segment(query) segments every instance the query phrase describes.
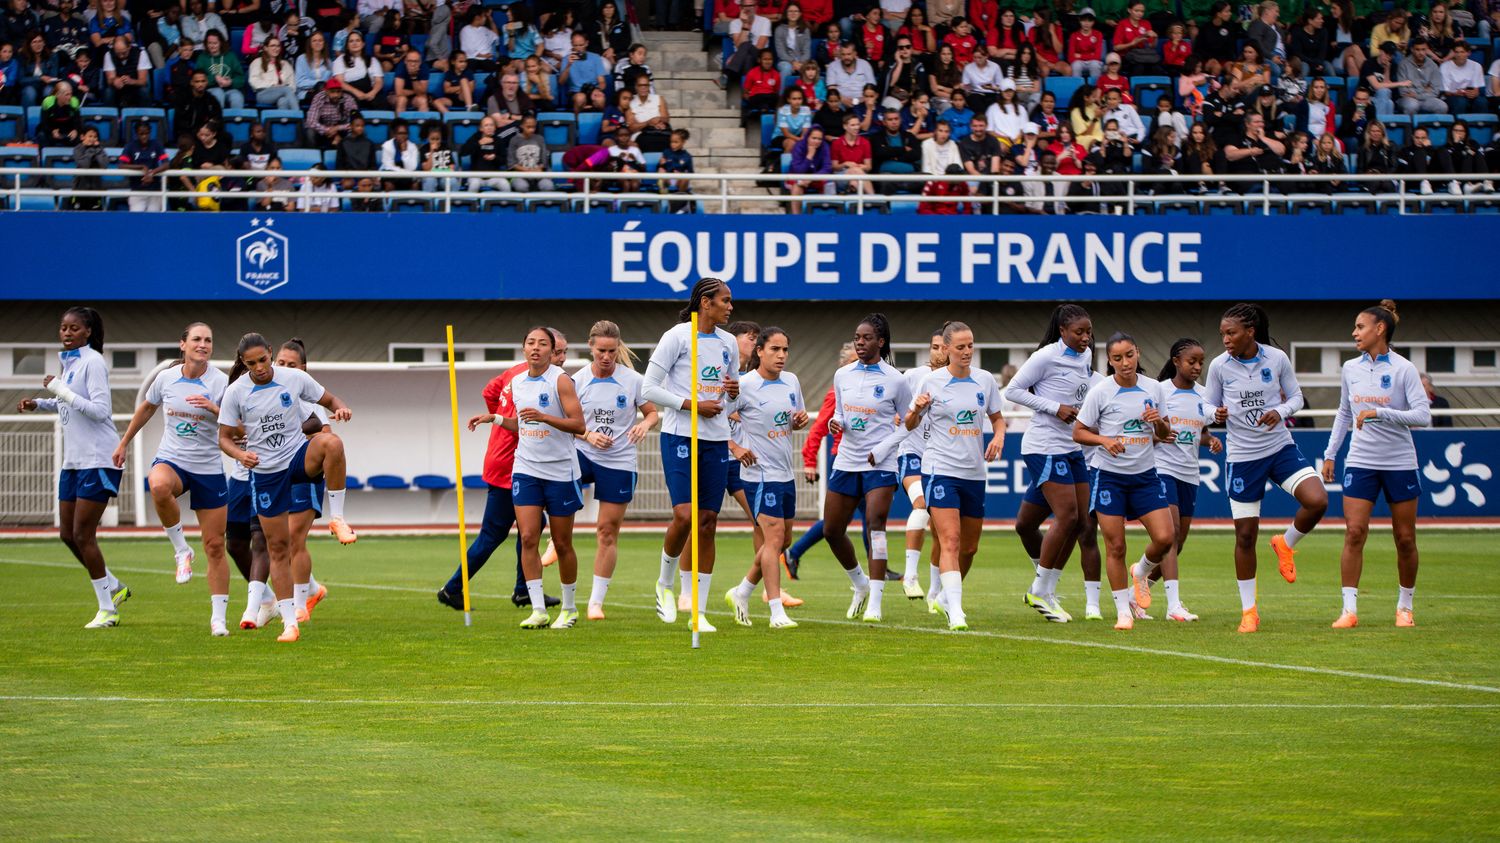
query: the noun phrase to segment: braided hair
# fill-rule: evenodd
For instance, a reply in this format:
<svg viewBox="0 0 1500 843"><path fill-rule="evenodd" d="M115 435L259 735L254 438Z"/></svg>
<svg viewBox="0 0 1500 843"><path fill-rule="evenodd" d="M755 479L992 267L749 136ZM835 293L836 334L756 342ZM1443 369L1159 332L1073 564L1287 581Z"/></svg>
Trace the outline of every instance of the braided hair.
<svg viewBox="0 0 1500 843"><path fill-rule="evenodd" d="M1169 352L1169 357L1158 375L1157 379L1164 382L1175 379L1177 375L1176 358L1181 354L1194 347L1202 348L1201 343L1194 338L1184 337L1176 340L1172 345Z"/></svg>
<svg viewBox="0 0 1500 843"><path fill-rule="evenodd" d="M749 359L749 367L746 371L755 371L759 369L760 363L760 354L770 338L778 335L787 336L784 329L774 326L767 326L759 330L756 342Z"/></svg>
<svg viewBox="0 0 1500 843"><path fill-rule="evenodd" d="M860 321L858 325L868 325L874 330L880 343L878 358L888 360L891 350L891 330L889 321L883 313L870 313Z"/></svg>
<svg viewBox="0 0 1500 843"><path fill-rule="evenodd" d="M1248 329L1253 330L1255 340L1259 343L1280 347L1271 336L1269 316L1263 307L1254 303L1238 303L1229 308L1223 315L1222 319L1235 319Z"/></svg>
<svg viewBox="0 0 1500 843"><path fill-rule="evenodd" d="M723 281L717 278L705 277L696 283L692 289L688 305L679 311L679 322L687 322L692 319L692 315L699 312L702 299L706 297L712 297L725 285Z"/></svg>
<svg viewBox="0 0 1500 843"><path fill-rule="evenodd" d="M69 308L64 312L63 316L74 315L91 331L87 343L95 352L102 353L104 346L105 330L102 317L98 311L90 307L84 306L75 306Z"/></svg>
<svg viewBox="0 0 1500 843"><path fill-rule="evenodd" d="M1115 331L1108 339L1104 346L1106 350L1106 358L1108 358L1108 351L1116 344L1120 342L1128 342L1139 349L1138 344L1133 336L1122 331ZM1107 369L1106 374L1112 376L1116 373L1112 363L1107 363ZM1138 355L1137 372L1139 374L1142 364Z"/></svg>
<svg viewBox="0 0 1500 843"><path fill-rule="evenodd" d="M1089 318L1088 312L1080 305L1069 303L1057 305L1052 314L1042 341L1037 345L1039 349L1060 341L1063 328L1076 321Z"/></svg>

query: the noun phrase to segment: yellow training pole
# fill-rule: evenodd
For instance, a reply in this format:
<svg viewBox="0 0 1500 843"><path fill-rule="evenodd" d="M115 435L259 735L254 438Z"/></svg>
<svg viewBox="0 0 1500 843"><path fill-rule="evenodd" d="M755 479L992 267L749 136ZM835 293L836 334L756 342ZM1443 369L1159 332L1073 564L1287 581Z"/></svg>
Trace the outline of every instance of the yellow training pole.
<svg viewBox="0 0 1500 843"><path fill-rule="evenodd" d="M460 446L460 425L453 332L453 327L450 323L446 328L447 353L456 476L459 552L462 581L464 621L466 627L471 625L469 577L465 518L463 471Z"/></svg>
<svg viewBox="0 0 1500 843"><path fill-rule="evenodd" d="M691 335L690 418L690 551L692 555L691 564L691 614L692 648L696 649L700 647L698 574L699 568L699 495L698 472L699 463L698 430L699 377L698 364L698 336L700 315L695 308L692 313Z"/></svg>

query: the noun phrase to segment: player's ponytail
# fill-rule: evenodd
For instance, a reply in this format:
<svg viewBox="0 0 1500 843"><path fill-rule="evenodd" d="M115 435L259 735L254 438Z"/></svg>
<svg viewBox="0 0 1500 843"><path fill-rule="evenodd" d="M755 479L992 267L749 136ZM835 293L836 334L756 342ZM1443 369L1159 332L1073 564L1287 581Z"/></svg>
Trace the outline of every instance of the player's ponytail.
<svg viewBox="0 0 1500 843"><path fill-rule="evenodd" d="M1269 316L1263 307L1254 303L1239 303L1228 309L1224 314L1223 319L1235 319L1248 329L1253 330L1255 340L1262 344L1280 347L1271 336Z"/></svg>
<svg viewBox="0 0 1500 843"><path fill-rule="evenodd" d="M1365 309L1361 314L1370 316L1382 324L1385 328L1384 339L1388 346L1392 343L1399 321L1396 303L1391 299L1383 299L1378 305Z"/></svg>
<svg viewBox="0 0 1500 843"><path fill-rule="evenodd" d="M965 323L958 321L947 321L939 332L945 345L950 345L953 337L959 333L967 331L972 334L972 329Z"/></svg>
<svg viewBox="0 0 1500 843"><path fill-rule="evenodd" d="M97 310L86 306L76 306L68 308L63 315L74 315L91 331L87 343L94 351L102 354L104 348L105 330L102 317Z"/></svg>
<svg viewBox="0 0 1500 843"><path fill-rule="evenodd" d="M697 282L692 289L688 305L679 312L679 322L687 322L691 320L693 314L700 312L702 299L706 297L710 298L717 294L720 288L724 286L724 282L716 278L706 277Z"/></svg>
<svg viewBox="0 0 1500 843"><path fill-rule="evenodd" d="M1157 380L1165 382L1175 379L1177 374L1176 358L1190 349L1197 347L1201 348L1201 344L1195 338L1183 337L1175 341L1169 350L1169 357L1158 375Z"/></svg>
<svg viewBox="0 0 1500 843"><path fill-rule="evenodd" d="M879 358L888 360L892 352L891 345L891 328L888 320L883 313L871 313L860 321L859 325L868 325L875 331L880 343Z"/></svg>
<svg viewBox="0 0 1500 843"><path fill-rule="evenodd" d="M781 328L774 326L768 326L759 330L756 342L749 359L749 365L747 371L758 371L761 362L760 354L770 338L779 335L786 337L786 332Z"/></svg>
<svg viewBox="0 0 1500 843"><path fill-rule="evenodd" d="M307 363L307 356L305 343L300 337L293 337L281 345L281 350L286 350L294 352L298 355L302 367L305 367Z"/></svg>
<svg viewBox="0 0 1500 843"><path fill-rule="evenodd" d="M212 328L207 323L200 321L195 321L186 326L182 332L180 338L180 343L186 343L192 330L197 327ZM170 364L174 366L185 364L185 355L180 355Z"/></svg>
<svg viewBox="0 0 1500 843"><path fill-rule="evenodd" d="M260 333L250 332L242 337L237 346L235 359L229 374L229 383L233 382L240 376L246 373L248 369L244 362L244 356L249 350L259 347L264 347L269 351L270 345Z"/></svg>
<svg viewBox="0 0 1500 843"><path fill-rule="evenodd" d="M1117 344L1123 342L1127 342L1140 349L1133 336L1122 331L1117 331L1105 342L1106 360L1108 360L1110 350ZM1116 373L1112 363L1107 363L1107 369L1106 374L1112 376ZM1137 372L1139 373L1141 364L1138 356Z"/></svg>
<svg viewBox="0 0 1500 843"><path fill-rule="evenodd" d="M1076 304L1068 303L1058 305L1052 313L1046 330L1038 348L1043 348L1057 342L1061 339L1062 331L1066 326L1076 321L1089 318L1088 312L1082 307Z"/></svg>
<svg viewBox="0 0 1500 843"><path fill-rule="evenodd" d="M624 363L627 368L635 368L636 356L622 339L620 330L617 324L608 320L599 320L594 323L590 329L588 337L588 344L592 347L596 338L607 338L616 340L618 359Z"/></svg>

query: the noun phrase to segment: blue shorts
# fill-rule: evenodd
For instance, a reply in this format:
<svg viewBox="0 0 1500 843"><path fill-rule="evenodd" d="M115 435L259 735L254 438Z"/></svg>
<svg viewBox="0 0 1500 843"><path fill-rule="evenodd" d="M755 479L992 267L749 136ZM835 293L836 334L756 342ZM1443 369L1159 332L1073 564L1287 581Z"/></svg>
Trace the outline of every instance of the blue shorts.
<svg viewBox="0 0 1500 843"><path fill-rule="evenodd" d="M1186 482L1165 473L1158 473L1165 486L1165 490L1169 504L1178 508L1179 517L1192 518L1195 512L1198 485Z"/></svg>
<svg viewBox="0 0 1500 843"><path fill-rule="evenodd" d="M727 473L726 492L732 496L740 492L745 492L749 490L749 486L744 482L741 476L742 463L731 457L728 461L726 467Z"/></svg>
<svg viewBox="0 0 1500 843"><path fill-rule="evenodd" d="M897 473L902 481L914 476L922 476L922 455L916 454L903 454L898 457L898 468Z"/></svg>
<svg viewBox="0 0 1500 843"><path fill-rule="evenodd" d="M862 500L869 492L879 489L898 486L897 472L880 470L848 471L835 469L830 472L827 483L827 491Z"/></svg>
<svg viewBox="0 0 1500 843"><path fill-rule="evenodd" d="M1264 458L1226 464L1226 478L1230 500L1251 503L1260 502L1264 496L1267 479L1278 486L1300 471L1311 470L1311 466L1295 444L1288 444L1276 453Z"/></svg>
<svg viewBox="0 0 1500 843"><path fill-rule="evenodd" d="M627 504L632 501L636 482L636 472L604 467L592 461L580 451L578 455L580 470L579 485L594 485L594 497L596 501L620 504Z"/></svg>
<svg viewBox="0 0 1500 843"><path fill-rule="evenodd" d="M250 480L252 505L257 516L270 517L296 511L295 487L299 484L313 484L318 478L308 477L305 472L305 454L309 443L304 442L289 465L277 472L261 473L252 470Z"/></svg>
<svg viewBox="0 0 1500 843"><path fill-rule="evenodd" d="M228 488L225 477L222 473L214 474L199 474L186 471L168 460L156 459L152 465L166 465L176 473L179 479L184 493L190 495L190 508L194 511L224 507L228 504Z"/></svg>
<svg viewBox="0 0 1500 843"><path fill-rule="evenodd" d="M104 468L91 468L89 469L63 469L59 475L58 496L59 501L71 502L80 499L103 503L118 495L119 486L123 473L122 469Z"/></svg>
<svg viewBox="0 0 1500 843"><path fill-rule="evenodd" d="M1099 470L1095 473L1089 509L1099 515L1123 516L1128 519L1137 519L1156 510L1168 508L1169 504L1165 480L1157 475L1153 468L1144 473L1137 475L1128 475Z"/></svg>
<svg viewBox="0 0 1500 843"><path fill-rule="evenodd" d="M231 477L228 481L227 488L227 522L232 523L249 523L255 520L254 506L252 500L250 481Z"/></svg>
<svg viewBox="0 0 1500 843"><path fill-rule="evenodd" d="M972 518L983 518L985 514L985 481L964 479L941 475L933 475L926 479L924 493L929 509L957 508L961 517Z"/></svg>
<svg viewBox="0 0 1500 843"><path fill-rule="evenodd" d="M294 514L311 510L319 517L323 514L323 502L326 485L324 477L318 477L315 482L294 484L292 488L292 506L287 511Z"/></svg>
<svg viewBox="0 0 1500 843"><path fill-rule="evenodd" d="M1343 497L1375 502L1383 492L1388 505L1418 498L1422 492L1417 470L1379 470L1351 467L1346 467L1343 479Z"/></svg>
<svg viewBox="0 0 1500 843"><path fill-rule="evenodd" d="M795 518L796 502L795 486L793 482L769 481L747 487L752 512L757 519L762 516L790 520Z"/></svg>
<svg viewBox="0 0 1500 843"><path fill-rule="evenodd" d="M729 454L727 441L708 441L699 439L699 468L698 485L700 510L720 512L727 487L729 471ZM663 432L661 436L661 455L665 477L672 506L691 504L691 459L689 438Z"/></svg>
<svg viewBox="0 0 1500 843"><path fill-rule="evenodd" d="M542 507L547 515L554 517L569 517L582 508L582 493L577 481L546 480L522 474L512 474L512 494L514 507Z"/></svg>
<svg viewBox="0 0 1500 843"><path fill-rule="evenodd" d="M1082 450L1070 453L1057 455L1045 454L1027 454L1023 456L1030 479L1030 487L1036 488L1048 482L1069 485L1088 482L1088 470ZM1039 489L1036 497L1041 498Z"/></svg>

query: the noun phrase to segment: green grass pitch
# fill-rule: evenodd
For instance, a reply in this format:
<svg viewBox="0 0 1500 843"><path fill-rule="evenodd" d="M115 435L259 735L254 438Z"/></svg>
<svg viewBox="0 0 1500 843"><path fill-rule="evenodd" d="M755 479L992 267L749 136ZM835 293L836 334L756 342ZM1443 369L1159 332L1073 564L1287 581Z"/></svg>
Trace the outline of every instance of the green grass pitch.
<svg viewBox="0 0 1500 843"><path fill-rule="evenodd" d="M1283 839L1322 840L1493 839L1500 831L1500 579L1492 533L1424 533L1415 629L1394 629L1395 567L1388 532L1371 536L1358 630L1336 633L1338 530L1318 532L1299 548L1300 581L1288 586L1262 558L1262 633L1240 637L1228 534L1196 534L1184 559L1183 598L1204 620L1187 626L1148 621L1123 634L1102 623L1047 624L1019 601L1031 573L1010 533L987 533L964 596L973 633L949 635L921 605L889 591L883 628L844 622L849 586L823 546L804 562L798 630L771 632L758 594L754 628L736 627L721 600L750 557L747 535L725 536L710 609L719 630L692 652L685 622L667 628L649 610L658 539L626 536L606 621L563 631L518 630L508 543L477 580L473 628L432 597L457 558L454 538L365 538L349 549L316 541L316 571L331 591L296 645L276 645L272 629L210 638L205 580L175 586L166 541L105 540L109 564L135 591L116 630L83 631L95 609L84 575L58 542L0 541L0 839L214 840L565 839ZM1064 605L1082 614L1076 557L1063 581ZM233 579L230 621L243 610L244 584ZM580 534L580 556L592 560L592 534ZM590 581L587 561L580 582L580 608Z"/></svg>

